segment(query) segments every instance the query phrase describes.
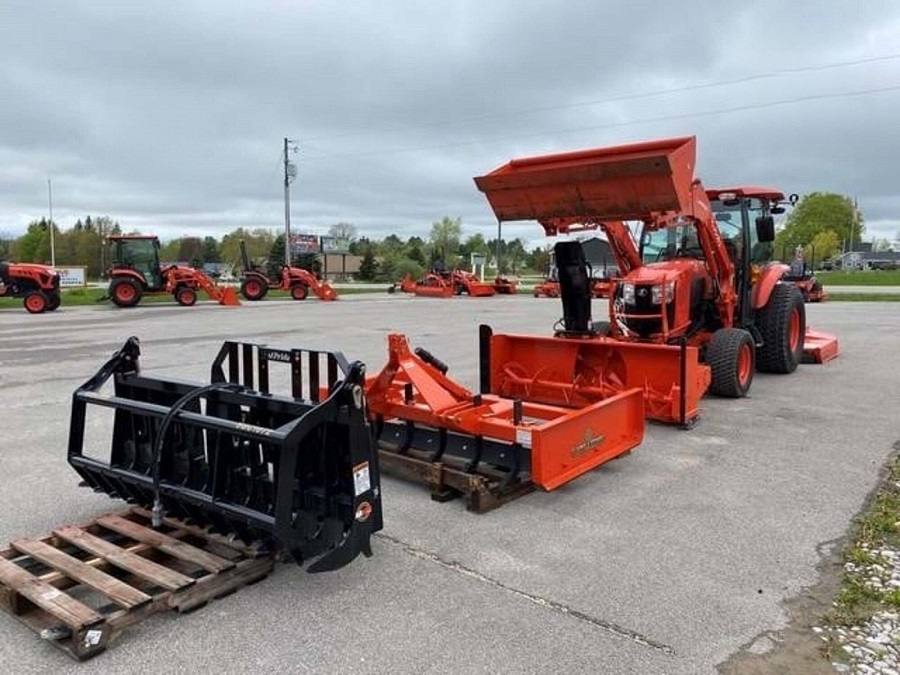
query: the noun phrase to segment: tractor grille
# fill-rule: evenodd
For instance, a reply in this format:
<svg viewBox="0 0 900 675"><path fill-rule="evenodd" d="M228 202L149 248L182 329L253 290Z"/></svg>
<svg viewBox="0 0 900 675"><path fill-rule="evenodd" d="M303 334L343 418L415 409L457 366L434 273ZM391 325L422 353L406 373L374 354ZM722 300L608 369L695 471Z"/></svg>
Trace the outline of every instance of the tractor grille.
<svg viewBox="0 0 900 675"><path fill-rule="evenodd" d="M650 285L636 285L635 290L635 304L625 304L625 313L629 315L647 315L652 318L643 319L630 317L627 322L628 327L643 337L662 332L662 322L660 316L660 306L651 303L652 293ZM668 326L673 325L674 319L675 302L669 302L666 308Z"/></svg>

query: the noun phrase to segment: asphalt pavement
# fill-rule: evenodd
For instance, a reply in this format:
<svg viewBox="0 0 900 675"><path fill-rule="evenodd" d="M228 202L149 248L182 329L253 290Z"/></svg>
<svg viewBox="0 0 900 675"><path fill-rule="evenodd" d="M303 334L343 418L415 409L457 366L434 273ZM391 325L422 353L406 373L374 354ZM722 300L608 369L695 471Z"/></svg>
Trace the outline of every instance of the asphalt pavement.
<svg viewBox="0 0 900 675"><path fill-rule="evenodd" d="M423 487L383 478L385 530L374 542L375 555L330 574L313 575L283 564L270 577L189 615L159 615L131 628L105 654L79 665L6 615L0 614L0 663L14 673L243 672L390 673L709 673L743 647L762 648L787 619L784 603L818 580L817 564L837 543L877 482L879 470L898 439L896 355L900 313L892 303L825 303L807 307L811 326L840 336L842 356L826 366L805 365L791 376L757 375L748 399L703 399L699 426L690 431L649 423L645 442L631 454L549 493L537 491L484 516L466 512L461 502L435 503ZM449 364L453 376L474 389L477 375L477 325L488 322L498 331L549 335L560 312L559 301L526 297L428 299L386 294L350 295L334 303L269 300L232 309L202 302L192 308L154 304L123 311L110 306L74 307L32 317L19 308L0 311L0 543L115 510L121 504L77 486L78 478L65 462L71 393L131 334L141 337L144 370L202 381L223 339L257 340L273 346L335 348L377 370L385 363L387 333L402 332ZM110 439L93 438L99 448Z"/></svg>

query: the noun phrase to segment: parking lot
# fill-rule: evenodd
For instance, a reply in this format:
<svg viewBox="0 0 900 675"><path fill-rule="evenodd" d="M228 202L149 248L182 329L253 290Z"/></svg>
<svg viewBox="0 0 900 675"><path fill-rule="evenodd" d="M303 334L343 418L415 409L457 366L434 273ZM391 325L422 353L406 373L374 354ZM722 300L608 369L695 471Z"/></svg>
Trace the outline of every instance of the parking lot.
<svg viewBox="0 0 900 675"><path fill-rule="evenodd" d="M839 335L843 355L826 366L804 365L792 376L757 375L749 399L704 399L700 423L691 432L649 423L644 443L633 452L551 493L535 492L483 516L466 512L461 502L433 503L424 487L383 478L385 530L374 542L375 556L321 576L284 564L263 581L188 615L160 615L130 629L105 654L79 666L6 615L0 614L0 661L11 672L219 672L430 673L461 672L705 673L744 648L764 649L767 635L786 626L786 602L818 582L817 564L837 546L874 485L898 438L896 356L900 314L893 303L835 303L807 306L809 325ZM387 333L402 332L449 364L451 376L475 389L477 374L477 325L487 322L499 331L550 335L560 302L523 296L437 299L371 294L348 296L335 303L268 301L238 307L149 305L125 311L109 306L62 308L56 313L30 316L20 309L0 311L0 541L43 534L63 523L84 520L122 505L81 487L65 460L70 396L131 334L141 338L144 370L204 381L220 342L229 339L340 350L376 371L385 363Z"/></svg>

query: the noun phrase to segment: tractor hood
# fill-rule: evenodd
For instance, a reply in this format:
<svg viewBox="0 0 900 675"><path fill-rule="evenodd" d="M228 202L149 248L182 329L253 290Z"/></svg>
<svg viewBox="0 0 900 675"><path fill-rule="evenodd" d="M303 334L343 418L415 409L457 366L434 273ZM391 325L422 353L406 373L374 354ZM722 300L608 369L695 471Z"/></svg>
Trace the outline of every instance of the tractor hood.
<svg viewBox="0 0 900 675"><path fill-rule="evenodd" d="M692 201L691 189L696 152L696 137L683 137L634 144L511 160L506 164L483 176L474 178L476 185L486 196L499 221L581 218L597 221L642 220L652 213L671 211L689 212Z"/></svg>
<svg viewBox="0 0 900 675"><path fill-rule="evenodd" d="M694 259L682 259L656 263L650 263L631 271L623 280L630 283L641 284L661 284L676 281L685 277L690 278L705 275L705 267L703 261Z"/></svg>

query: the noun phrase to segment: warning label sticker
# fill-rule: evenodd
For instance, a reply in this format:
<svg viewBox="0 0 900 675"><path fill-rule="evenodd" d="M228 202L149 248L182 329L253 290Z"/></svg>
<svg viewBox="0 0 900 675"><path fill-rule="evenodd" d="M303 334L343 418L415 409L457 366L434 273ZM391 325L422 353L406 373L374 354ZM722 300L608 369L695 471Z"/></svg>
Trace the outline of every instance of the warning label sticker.
<svg viewBox="0 0 900 675"><path fill-rule="evenodd" d="M527 449L532 449L532 431L528 428L516 428L516 443Z"/></svg>
<svg viewBox="0 0 900 675"><path fill-rule="evenodd" d="M359 496L371 489L371 485L369 467L369 463L365 462L354 467L353 472L354 476L355 496Z"/></svg>

